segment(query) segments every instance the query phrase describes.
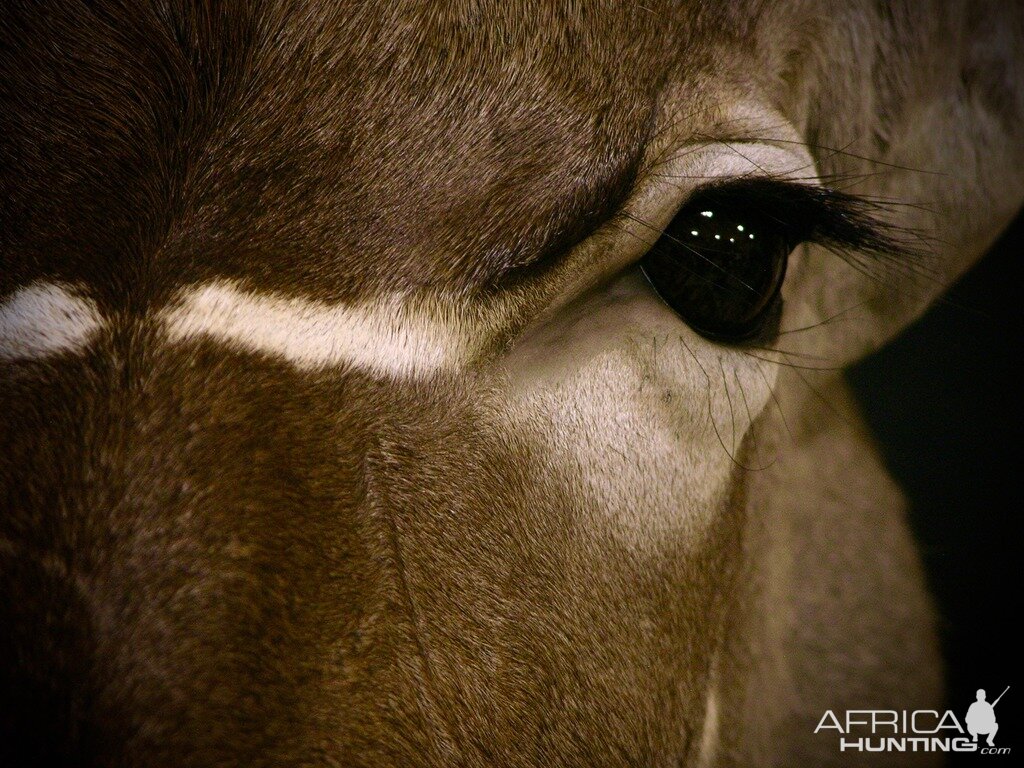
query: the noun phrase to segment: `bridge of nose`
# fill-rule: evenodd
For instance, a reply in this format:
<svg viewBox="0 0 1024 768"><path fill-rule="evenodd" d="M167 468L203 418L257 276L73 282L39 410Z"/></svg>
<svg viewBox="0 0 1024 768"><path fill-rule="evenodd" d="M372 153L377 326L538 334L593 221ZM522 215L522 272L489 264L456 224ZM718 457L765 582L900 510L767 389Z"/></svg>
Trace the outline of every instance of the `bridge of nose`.
<svg viewBox="0 0 1024 768"><path fill-rule="evenodd" d="M5 695L3 721L21 723L19 739L50 722L41 751L91 749L101 761L107 749L143 756L154 763L191 754L235 760L251 755L254 763L340 745L400 721L388 741L430 745L418 697L420 671L406 604L399 596L390 534L380 510L369 512L365 471L374 421L389 418L379 385L358 376L309 374L203 343L184 349L140 341L125 355L111 341L76 359L21 364L1 372L0 483L5 501L0 527L0 568L10 601L0 612L6 649L0 658L17 698Z"/></svg>
<svg viewBox="0 0 1024 768"><path fill-rule="evenodd" d="M0 411L12 414L0 436L14 450L0 458L0 479L12 508L4 520L4 579L36 612L9 639L19 687L50 692L11 718L24 725L53 722L52 709L72 701L74 726L48 737L46 749L76 739L67 749L123 750L156 762L193 754L205 760L286 762L310 754L350 755L353 762L448 764L464 758L521 754L540 765L558 753L568 760L626 753L643 763L649 744L674 744L681 752L689 736L677 725L702 706L695 697L706 671L684 649L709 644L706 594L668 594L664 584L684 584L706 569L681 548L651 562L613 550L558 471L524 439L490 430L475 397L462 384L440 380L384 384L362 374L310 373L203 340L185 346L136 343L128 355L106 340L80 359L27 364L0 388ZM622 707L582 707L594 700L628 702ZM576 754L583 743L598 752ZM54 666L54 653L70 660Z"/></svg>

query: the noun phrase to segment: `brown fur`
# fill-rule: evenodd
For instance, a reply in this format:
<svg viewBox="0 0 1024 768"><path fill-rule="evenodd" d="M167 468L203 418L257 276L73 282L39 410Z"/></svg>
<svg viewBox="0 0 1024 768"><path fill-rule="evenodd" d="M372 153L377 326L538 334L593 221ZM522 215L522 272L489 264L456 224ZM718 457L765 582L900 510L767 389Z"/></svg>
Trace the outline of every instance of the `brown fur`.
<svg viewBox="0 0 1024 768"><path fill-rule="evenodd" d="M468 370L419 382L382 381L355 370L306 372L207 342L175 347L163 343L151 317L180 287L227 276L254 290L343 302L435 289L474 303L518 285L537 301L575 245L611 236L602 225L657 171L649 147L708 134L725 142L745 138L723 118L742 98L780 113L798 130L823 176L878 171L862 153L893 165L858 190L922 204L893 210L896 224L925 230L936 241L935 280L923 284L897 271L881 282L807 258L788 285L797 324L862 299L866 316L799 338L793 351L847 362L890 337L984 248L1024 197L1021 18L993 3L602 3L68 3L6 3L0 14L0 297L43 278L84 287L115 327L83 356L1 363L0 402L0 763L90 765L570 765L815 764L838 758L809 735L823 707L934 703L939 685L931 616L898 498L850 409L823 411L790 370L773 383L779 409L754 413L707 528L656 529L637 496L641 533L627 541L605 513L613 504L585 484L595 468L559 459L575 436L546 411L520 413L510 393L566 378L578 359L594 360L622 345L609 332L595 342L562 312L505 317L487 356ZM660 380L657 346L638 385L655 416L698 406ZM711 753L702 748L710 689L719 692L720 736ZM650 455L626 434L618 445L642 477ZM842 403L834 373L807 374ZM766 473L745 472L762 457L776 461Z"/></svg>

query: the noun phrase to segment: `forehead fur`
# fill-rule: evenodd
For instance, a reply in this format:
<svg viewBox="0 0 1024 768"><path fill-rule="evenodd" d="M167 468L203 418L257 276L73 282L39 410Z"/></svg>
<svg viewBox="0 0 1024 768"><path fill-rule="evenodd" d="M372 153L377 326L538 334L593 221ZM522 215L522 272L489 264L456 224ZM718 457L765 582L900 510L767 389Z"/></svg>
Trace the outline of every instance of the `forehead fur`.
<svg viewBox="0 0 1024 768"><path fill-rule="evenodd" d="M168 4L123 8L103 4L57 7L48 14L11 8L3 26L1 134L9 167L3 189L5 248L11 262L0 289L46 277L91 284L103 303L123 307L155 300L154 293L210 277L240 278L284 289L315 281L322 297L343 298L369 290L407 290L440 283L465 287L578 239L613 210L627 190L644 138L651 129L658 89L686 45L659 8L627 5L487 3L422 4L398 2L299 5L278 3Z"/></svg>

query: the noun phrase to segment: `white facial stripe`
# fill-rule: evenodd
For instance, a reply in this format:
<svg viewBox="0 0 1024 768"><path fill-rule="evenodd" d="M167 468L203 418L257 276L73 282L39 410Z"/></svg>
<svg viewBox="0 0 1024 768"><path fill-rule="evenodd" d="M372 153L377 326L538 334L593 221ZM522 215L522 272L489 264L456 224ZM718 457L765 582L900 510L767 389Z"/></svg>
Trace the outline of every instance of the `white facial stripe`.
<svg viewBox="0 0 1024 768"><path fill-rule="evenodd" d="M67 288L55 283L37 282L17 290L0 304L0 360L39 359L63 354L83 352L102 328L105 321L92 300L75 295Z"/></svg>
<svg viewBox="0 0 1024 768"><path fill-rule="evenodd" d="M335 367L353 367L392 377L422 376L459 366L467 360L472 348L471 336L453 311L447 312L446 323L438 319L438 314L411 308L394 300L358 306L333 305L315 301L246 292L228 282L220 281L184 290L177 302L157 315L171 341L185 341L204 337L220 341L238 348L283 359L304 371Z"/></svg>
<svg viewBox="0 0 1024 768"><path fill-rule="evenodd" d="M705 721L701 738L698 765L702 768L713 765L715 760L719 737L719 706L717 689L712 687L708 694Z"/></svg>

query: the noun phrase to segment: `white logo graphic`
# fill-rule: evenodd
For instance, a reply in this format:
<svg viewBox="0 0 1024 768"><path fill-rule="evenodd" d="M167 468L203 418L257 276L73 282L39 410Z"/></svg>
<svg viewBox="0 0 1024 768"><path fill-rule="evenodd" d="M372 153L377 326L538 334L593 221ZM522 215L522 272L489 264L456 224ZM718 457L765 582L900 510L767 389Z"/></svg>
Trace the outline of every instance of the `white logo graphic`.
<svg viewBox="0 0 1024 768"><path fill-rule="evenodd" d="M832 710L825 711L813 733L826 735L833 730L839 752L974 752L985 755L1002 755L1010 753L1010 747L995 747L994 739L998 729L995 707L1008 690L1008 686L991 704L987 700L985 689L979 689L962 722L951 709L944 712L933 710L844 710L841 715ZM979 744L979 736L986 736L985 744Z"/></svg>
<svg viewBox="0 0 1024 768"><path fill-rule="evenodd" d="M990 704L986 701L986 691L982 689L977 690L976 701L970 705L965 720L968 731L973 738L974 742L978 741L979 734L987 735L987 746L994 746L994 738L998 730L998 725L995 714L994 709L1004 694L1009 690L1009 685L1003 692L995 701Z"/></svg>

